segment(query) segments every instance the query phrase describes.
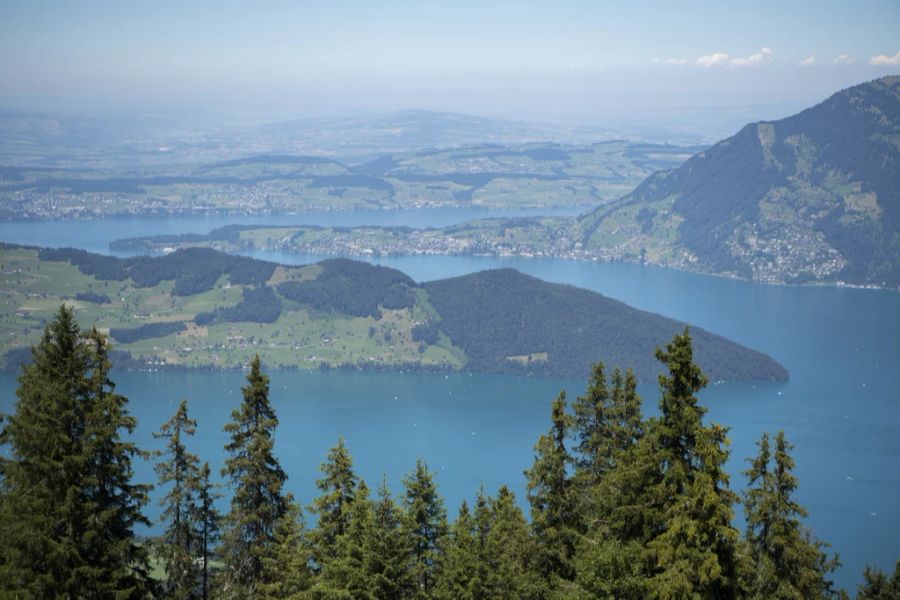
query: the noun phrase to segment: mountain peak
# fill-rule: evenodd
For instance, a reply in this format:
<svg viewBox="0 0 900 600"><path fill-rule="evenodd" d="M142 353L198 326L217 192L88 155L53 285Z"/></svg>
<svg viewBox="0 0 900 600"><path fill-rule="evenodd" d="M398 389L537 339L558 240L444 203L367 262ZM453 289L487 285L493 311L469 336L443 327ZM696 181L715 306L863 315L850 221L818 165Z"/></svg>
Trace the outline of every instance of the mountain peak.
<svg viewBox="0 0 900 600"><path fill-rule="evenodd" d="M668 256L671 264L769 282L842 281L858 284L900 285L900 76L889 76L850 87L795 115L783 119L749 124L733 136L694 156L678 168L650 176L629 195L611 207L602 208L584 219L585 243L598 247L611 242L613 228L619 237L631 232L631 244L646 253Z"/></svg>

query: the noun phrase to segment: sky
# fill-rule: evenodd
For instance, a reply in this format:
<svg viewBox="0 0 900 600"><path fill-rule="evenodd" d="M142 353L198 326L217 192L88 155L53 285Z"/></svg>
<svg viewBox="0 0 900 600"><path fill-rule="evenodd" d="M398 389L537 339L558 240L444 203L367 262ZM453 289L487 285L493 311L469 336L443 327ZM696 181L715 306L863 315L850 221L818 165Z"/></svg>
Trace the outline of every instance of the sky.
<svg viewBox="0 0 900 600"><path fill-rule="evenodd" d="M779 117L822 99L841 88L883 75L900 73L900 0L629 1L311 0L198 1L0 0L0 106L40 109L56 107L107 109L132 106L189 107L274 117L323 115L358 110L440 110L553 122L589 123L640 120L656 122L701 119L714 107L720 115Z"/></svg>

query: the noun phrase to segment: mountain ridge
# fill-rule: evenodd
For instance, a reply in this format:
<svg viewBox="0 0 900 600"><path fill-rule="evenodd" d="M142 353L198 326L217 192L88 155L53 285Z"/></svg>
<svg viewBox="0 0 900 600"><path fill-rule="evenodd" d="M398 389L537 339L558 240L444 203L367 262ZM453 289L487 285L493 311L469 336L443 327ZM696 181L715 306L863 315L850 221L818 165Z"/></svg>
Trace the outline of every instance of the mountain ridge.
<svg viewBox="0 0 900 600"><path fill-rule="evenodd" d="M732 136L691 157L682 166L652 174L627 196L581 217L583 243L597 247L611 245L611 229L628 230L632 251L672 252L695 269L771 282L843 281L859 284L900 284L900 76L888 76L842 90L822 102L784 119L751 123Z"/></svg>

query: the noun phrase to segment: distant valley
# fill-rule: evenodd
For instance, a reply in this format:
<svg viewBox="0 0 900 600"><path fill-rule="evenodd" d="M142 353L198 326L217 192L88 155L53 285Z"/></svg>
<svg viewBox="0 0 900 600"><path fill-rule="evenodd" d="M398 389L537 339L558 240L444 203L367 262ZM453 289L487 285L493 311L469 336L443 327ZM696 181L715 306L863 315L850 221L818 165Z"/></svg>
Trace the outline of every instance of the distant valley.
<svg viewBox="0 0 900 600"><path fill-rule="evenodd" d="M263 155L197 164L186 163L99 168L52 166L0 166L0 219L92 218L115 215L143 216L212 215L232 214L259 215L293 213L318 210L407 209L454 207L491 209L590 208L611 201L633 190L648 174L680 164L699 148L617 141L579 145L539 143L511 145L484 144L377 156L352 163L321 155Z"/></svg>
<svg viewBox="0 0 900 600"><path fill-rule="evenodd" d="M576 218L558 217L478 220L440 229L357 227L230 228L201 235L123 240L114 246L121 250L162 252L199 244L229 251L269 249L287 252L347 255L458 254L551 257L591 260L641 262L768 283L838 283L895 288L900 286L900 77L889 77L850 88L797 115L782 120L748 125L741 132L693 156L679 167L654 173L629 194Z"/></svg>

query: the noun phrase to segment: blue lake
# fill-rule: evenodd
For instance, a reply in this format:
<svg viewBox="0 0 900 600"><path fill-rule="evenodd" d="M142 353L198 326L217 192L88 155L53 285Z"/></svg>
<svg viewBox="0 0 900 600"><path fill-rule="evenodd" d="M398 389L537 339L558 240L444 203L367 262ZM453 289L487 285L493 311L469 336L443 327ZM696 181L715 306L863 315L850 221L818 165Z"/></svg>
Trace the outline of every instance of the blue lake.
<svg viewBox="0 0 900 600"><path fill-rule="evenodd" d="M900 556L900 293L840 288L767 286L636 265L473 257L403 257L378 259L422 281L490 268L513 267L544 279L586 287L636 306L695 324L772 355L789 369L792 379L784 384L741 382L712 385L700 397L710 408L709 419L731 427L732 457L729 464L733 488L742 489L745 459L755 453L755 443L762 432L783 429L793 444L800 485L797 498L810 510L809 525L843 557L838 583L853 589L867 563L890 569ZM313 498L317 467L340 434L345 437L360 472L373 487L384 472L394 490L419 455L429 460L452 515L463 497L471 500L480 484L492 493L500 483L510 484L524 503L524 469L530 465L535 438L549 425L549 403L563 387L572 397L582 392L586 382L462 374L307 372L270 372L273 401L281 421L276 449L290 477L290 487L304 503ZM118 373L115 378L140 423L136 438L146 448L154 445L151 434L172 413L179 398L187 398L201 426L194 448L215 466L222 464L223 425L240 400L241 373ZM230 222L250 222L247 218L215 219L97 221L76 224L0 223L0 240L43 245L70 245L98 251L118 236L204 230ZM15 384L14 376L0 375L0 412L13 410ZM379 211L386 223L420 225L407 211ZM257 257L287 262L308 262L318 257L257 253ZM646 410L653 413L658 396L654 385L641 385ZM142 465L138 476L152 480L150 468ZM364 215L353 215L354 222L376 222ZM471 215L446 215L447 222Z"/></svg>

